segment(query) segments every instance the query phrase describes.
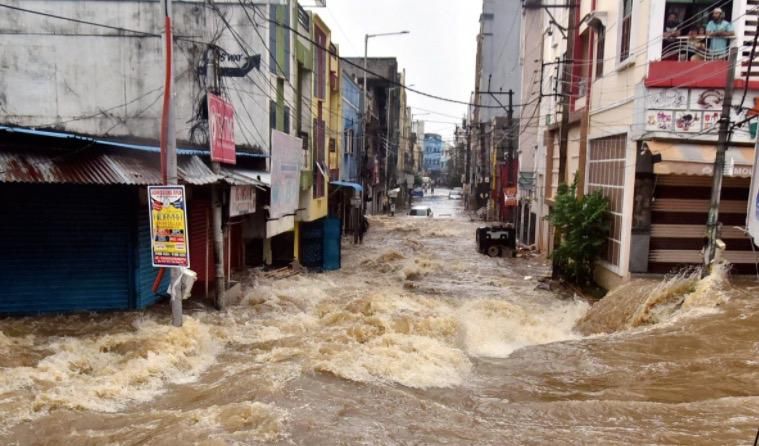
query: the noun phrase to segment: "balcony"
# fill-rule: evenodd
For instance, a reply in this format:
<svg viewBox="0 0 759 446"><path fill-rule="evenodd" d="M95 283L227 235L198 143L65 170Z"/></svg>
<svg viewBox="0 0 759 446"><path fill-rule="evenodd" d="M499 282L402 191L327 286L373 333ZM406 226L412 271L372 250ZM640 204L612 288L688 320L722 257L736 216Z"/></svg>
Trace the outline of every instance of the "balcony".
<svg viewBox="0 0 759 446"><path fill-rule="evenodd" d="M715 50L710 38L703 36L675 37L667 40L662 50L662 60L651 63L645 83L646 87L668 88L672 87L695 88L724 88L726 83L726 73L728 69L728 50Z"/></svg>

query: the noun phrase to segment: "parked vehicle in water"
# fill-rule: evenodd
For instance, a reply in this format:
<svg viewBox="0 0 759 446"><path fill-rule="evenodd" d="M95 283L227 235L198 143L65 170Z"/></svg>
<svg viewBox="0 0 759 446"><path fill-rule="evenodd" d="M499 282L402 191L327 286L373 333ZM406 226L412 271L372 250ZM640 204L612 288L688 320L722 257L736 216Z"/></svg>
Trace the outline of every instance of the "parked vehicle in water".
<svg viewBox="0 0 759 446"><path fill-rule="evenodd" d="M501 256L510 257L514 257L516 253L516 235L515 230L512 225L506 225L501 226L481 227L476 230L476 239L478 251L492 257L497 257Z"/></svg>
<svg viewBox="0 0 759 446"><path fill-rule="evenodd" d="M411 208L408 215L410 216L421 217L432 217L433 215L431 208L424 206L416 206Z"/></svg>
<svg viewBox="0 0 759 446"><path fill-rule="evenodd" d="M424 192L423 188L418 186L418 187L413 188L410 194L411 197L416 197L420 198L424 196Z"/></svg>
<svg viewBox="0 0 759 446"><path fill-rule="evenodd" d="M455 187L450 192L449 190L448 199L459 199L463 198L463 188L459 187Z"/></svg>

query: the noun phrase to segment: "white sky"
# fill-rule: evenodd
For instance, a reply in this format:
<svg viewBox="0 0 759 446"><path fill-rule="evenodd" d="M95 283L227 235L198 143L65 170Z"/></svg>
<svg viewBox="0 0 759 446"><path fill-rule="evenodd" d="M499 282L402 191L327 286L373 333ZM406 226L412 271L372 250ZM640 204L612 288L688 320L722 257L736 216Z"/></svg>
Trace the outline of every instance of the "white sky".
<svg viewBox="0 0 759 446"><path fill-rule="evenodd" d="M369 40L369 57L397 57L400 69L406 68L406 84L424 92L468 102L474 86L475 73L476 37L479 30L479 17L482 6L481 0L326 0L326 8L307 8L320 16L331 27L333 40L339 47L341 56L363 56L364 35L409 30L411 34L405 35L373 38ZM467 106L439 101L408 92L408 100L416 119L426 120L425 133L440 133L444 139L452 139L454 123L459 123L466 112ZM312 0L301 0L304 6L313 4Z"/></svg>

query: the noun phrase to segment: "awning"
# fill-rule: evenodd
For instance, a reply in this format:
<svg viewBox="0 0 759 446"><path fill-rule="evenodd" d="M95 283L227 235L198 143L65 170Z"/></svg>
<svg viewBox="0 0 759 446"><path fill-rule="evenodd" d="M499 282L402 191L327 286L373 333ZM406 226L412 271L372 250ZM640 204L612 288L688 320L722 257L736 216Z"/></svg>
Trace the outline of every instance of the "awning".
<svg viewBox="0 0 759 446"><path fill-rule="evenodd" d="M354 182L342 181L333 181L329 183L334 186L352 188L356 191L359 192L363 192L363 187L359 184Z"/></svg>
<svg viewBox="0 0 759 446"><path fill-rule="evenodd" d="M156 145L152 145L132 143L123 141L98 138L67 132L52 131L23 127L16 127L0 125L0 131L8 133L15 134L35 136L73 141L78 141L117 148L128 149L156 153L160 153L160 147ZM204 157L209 157L210 153L209 149L195 148L187 148L177 147L177 155L194 155ZM249 158L269 158L269 154L257 153L238 149L236 153L236 157Z"/></svg>
<svg viewBox="0 0 759 446"><path fill-rule="evenodd" d="M0 182L10 183L89 184L152 185L161 183L159 160L158 154L135 152L127 150L114 150L102 151L94 149L80 153L72 152L44 150L9 150L3 149L0 153ZM178 175L181 182L196 185L210 184L219 181L221 177L213 173L198 156L180 156L178 160Z"/></svg>
<svg viewBox="0 0 759 446"><path fill-rule="evenodd" d="M221 174L226 182L233 185L253 185L262 188L271 188L271 172L250 170L227 166L223 166L221 169Z"/></svg>
<svg viewBox="0 0 759 446"><path fill-rule="evenodd" d="M673 142L648 141L644 143L652 153L661 155L662 160L654 165L654 173L658 175L688 175L713 176L713 165L717 149L715 144L693 144ZM727 149L724 174L729 177L738 177L747 178L752 176L753 157L754 151L753 147L738 147L734 146Z"/></svg>

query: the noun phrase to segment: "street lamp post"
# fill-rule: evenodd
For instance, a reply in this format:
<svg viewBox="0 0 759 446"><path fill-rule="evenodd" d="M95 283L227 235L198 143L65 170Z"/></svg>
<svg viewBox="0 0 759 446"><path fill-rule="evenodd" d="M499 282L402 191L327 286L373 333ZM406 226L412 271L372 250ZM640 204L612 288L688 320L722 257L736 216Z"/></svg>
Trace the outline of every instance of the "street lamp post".
<svg viewBox="0 0 759 446"><path fill-rule="evenodd" d="M371 34L365 34L365 45L363 69L363 83L362 106L362 152L359 158L359 171L361 184L363 189L361 204L361 216L364 212L365 197L363 196L366 192L366 183L364 175L364 159L367 154L366 145L366 134L367 112L368 107L367 100L367 82L368 60L368 42L370 38L396 35L409 34L410 32L406 30L403 31L387 33Z"/></svg>

